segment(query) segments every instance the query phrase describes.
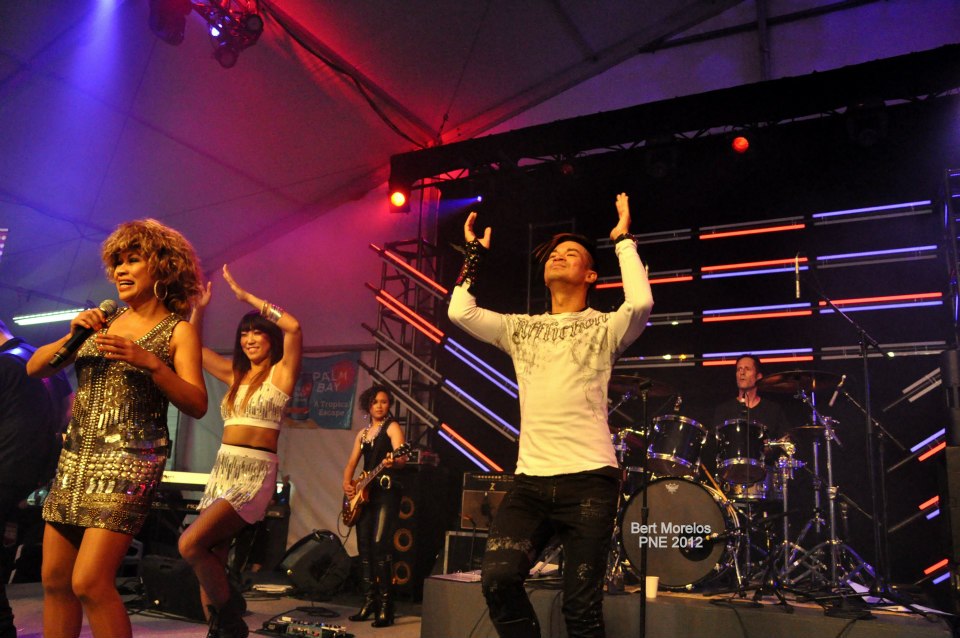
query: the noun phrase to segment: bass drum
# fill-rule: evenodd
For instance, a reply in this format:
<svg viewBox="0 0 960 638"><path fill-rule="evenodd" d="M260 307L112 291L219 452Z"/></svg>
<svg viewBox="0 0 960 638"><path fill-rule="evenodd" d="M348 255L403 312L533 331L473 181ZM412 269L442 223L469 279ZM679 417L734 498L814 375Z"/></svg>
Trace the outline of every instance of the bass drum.
<svg viewBox="0 0 960 638"><path fill-rule="evenodd" d="M632 572L639 577L642 545L647 545L647 574L659 577L659 586L671 590L688 590L721 574L733 564L739 545L739 521L736 511L717 490L687 479L661 478L651 482L647 488L648 520L645 526L641 523L642 490L633 494L623 508L620 519L620 531L622 546ZM710 534L720 534L711 541Z"/></svg>

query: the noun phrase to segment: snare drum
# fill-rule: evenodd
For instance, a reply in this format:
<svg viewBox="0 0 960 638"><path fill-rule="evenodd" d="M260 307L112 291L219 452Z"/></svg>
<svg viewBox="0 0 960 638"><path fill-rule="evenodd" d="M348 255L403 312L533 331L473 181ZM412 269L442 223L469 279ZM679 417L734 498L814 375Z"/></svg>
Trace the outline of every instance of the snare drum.
<svg viewBox="0 0 960 638"><path fill-rule="evenodd" d="M730 500L738 502L758 502L762 501L783 502L783 481L781 473L777 471L768 471L763 479L748 485L725 482L721 484L724 493Z"/></svg>
<svg viewBox="0 0 960 638"><path fill-rule="evenodd" d="M698 472L700 464L700 453L708 435L707 428L693 419L674 414L670 414L654 418L652 422L651 440L647 449L648 469L658 475L694 478Z"/></svg>
<svg viewBox="0 0 960 638"><path fill-rule="evenodd" d="M717 452L717 470L722 480L732 484L748 485L761 480L766 476L764 457L764 442L766 434L766 426L756 421L747 421L743 419L733 419L725 421L716 427Z"/></svg>
<svg viewBox="0 0 960 638"><path fill-rule="evenodd" d="M739 547L739 519L735 508L715 489L689 480L677 478L662 478L652 481L647 488L648 521L645 528L642 524L642 491L637 492L628 500L621 513L620 528L622 546L631 570L638 576L642 546L647 545L647 574L659 576L659 586L667 589L688 590L719 575L732 565Z"/></svg>

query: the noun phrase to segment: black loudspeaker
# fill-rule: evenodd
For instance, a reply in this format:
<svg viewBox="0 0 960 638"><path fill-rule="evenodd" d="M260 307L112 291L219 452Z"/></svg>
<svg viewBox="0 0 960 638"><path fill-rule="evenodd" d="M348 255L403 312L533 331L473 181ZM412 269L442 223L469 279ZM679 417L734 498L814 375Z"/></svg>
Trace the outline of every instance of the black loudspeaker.
<svg viewBox="0 0 960 638"><path fill-rule="evenodd" d="M193 571L187 563L181 559L155 555L146 555L140 561L140 574L146 599L153 607L164 612L199 621L205 621L200 595L199 583Z"/></svg>
<svg viewBox="0 0 960 638"><path fill-rule="evenodd" d="M296 542L287 552L280 564L280 569L285 572L299 592L314 600L326 600L339 592L350 575L351 561L337 536L328 530L316 530Z"/></svg>
<svg viewBox="0 0 960 638"><path fill-rule="evenodd" d="M941 377L948 420L946 440L949 446L960 446L960 352L956 348L942 351L940 359Z"/></svg>
<svg viewBox="0 0 960 638"><path fill-rule="evenodd" d="M447 520L457 495L450 487L451 483L443 470L428 465L405 469L401 475L402 491L401 503L393 541L393 572L395 588L398 594L408 596L415 601L422 600L423 580L429 575L443 548L444 533L447 528Z"/></svg>

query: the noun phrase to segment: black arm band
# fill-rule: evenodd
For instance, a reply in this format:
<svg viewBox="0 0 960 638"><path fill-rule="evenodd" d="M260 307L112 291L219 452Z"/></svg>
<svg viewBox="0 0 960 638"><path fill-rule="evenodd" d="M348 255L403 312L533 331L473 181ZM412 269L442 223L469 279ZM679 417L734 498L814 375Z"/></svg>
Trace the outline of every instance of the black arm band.
<svg viewBox="0 0 960 638"><path fill-rule="evenodd" d="M465 259L462 268L456 282L457 286L476 283L481 265L487 253L487 249L480 243L479 239L475 239L464 246Z"/></svg>

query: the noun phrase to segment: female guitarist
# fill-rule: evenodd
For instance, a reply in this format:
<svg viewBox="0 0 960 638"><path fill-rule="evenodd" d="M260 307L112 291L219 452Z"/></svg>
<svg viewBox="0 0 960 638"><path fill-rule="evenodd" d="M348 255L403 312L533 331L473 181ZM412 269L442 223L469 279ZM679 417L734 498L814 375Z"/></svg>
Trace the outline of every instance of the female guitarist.
<svg viewBox="0 0 960 638"><path fill-rule="evenodd" d="M392 548L394 528L400 502L400 489L391 472L391 468L401 468L405 461L403 456L394 457L394 452L404 444L404 435L400 426L390 415L392 397L386 387L374 385L362 393L359 399L359 406L369 420L367 426L358 433L343 474L343 487L347 500L352 500L356 489L353 477L362 456L364 472L368 472L382 462L386 470L367 487L369 494L357 520L357 542L361 565L361 577L365 592L364 604L357 614L349 617L354 621L366 620L375 614L374 627L383 627L393 625L392 568Z"/></svg>

